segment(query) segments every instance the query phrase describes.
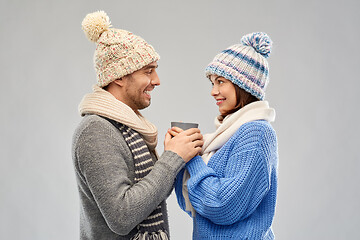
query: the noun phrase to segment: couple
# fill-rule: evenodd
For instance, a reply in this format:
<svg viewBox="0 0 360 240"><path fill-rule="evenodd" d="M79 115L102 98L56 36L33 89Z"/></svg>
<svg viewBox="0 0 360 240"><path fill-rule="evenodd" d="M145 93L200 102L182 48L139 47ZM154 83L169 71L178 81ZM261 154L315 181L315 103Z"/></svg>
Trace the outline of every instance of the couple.
<svg viewBox="0 0 360 240"><path fill-rule="evenodd" d="M206 74L213 86L211 93L218 105L220 114L215 120L217 130L213 133L202 136L199 130L194 128L184 131L178 128L169 129L165 137L163 154L159 157L155 149L157 142L157 128L140 114L139 110L150 106L151 92L160 82L156 70L159 56L152 46L139 37L125 30L111 28L109 19L105 12L99 11L87 15L81 25L87 37L97 44L94 59L97 81L92 93L85 95L79 106L80 114L84 117L73 135L73 147L72 154L80 198L80 239L169 239L169 227L165 199L169 196L174 186L179 206L193 218L193 239L275 239L271 227L274 215L277 185L277 141L275 132L269 123L275 119L275 112L264 99L264 91L268 82L268 64L266 58L270 55L271 39L265 33L252 33L243 37L240 44L233 45L216 56L206 69Z"/></svg>

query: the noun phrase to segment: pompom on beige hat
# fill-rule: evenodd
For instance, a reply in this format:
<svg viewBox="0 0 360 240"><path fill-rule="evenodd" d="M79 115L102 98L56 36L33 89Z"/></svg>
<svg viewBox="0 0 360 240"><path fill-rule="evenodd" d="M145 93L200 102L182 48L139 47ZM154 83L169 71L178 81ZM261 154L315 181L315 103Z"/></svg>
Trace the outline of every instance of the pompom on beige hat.
<svg viewBox="0 0 360 240"><path fill-rule="evenodd" d="M85 34L90 41L95 42L97 46L94 55L94 65L97 76L97 84L100 88L106 86L113 81L136 71L153 62L158 61L160 57L153 47L140 37L126 30L112 28L110 20L107 14L103 11L97 11L87 15L82 22L82 28Z"/></svg>

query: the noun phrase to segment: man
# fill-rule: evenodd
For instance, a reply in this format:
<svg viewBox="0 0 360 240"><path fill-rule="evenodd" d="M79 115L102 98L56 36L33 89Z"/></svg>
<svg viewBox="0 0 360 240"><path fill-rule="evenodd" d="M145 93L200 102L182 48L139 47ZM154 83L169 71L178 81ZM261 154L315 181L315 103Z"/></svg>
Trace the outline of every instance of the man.
<svg viewBox="0 0 360 240"><path fill-rule="evenodd" d="M110 28L110 21L105 12L99 11L86 16L81 26L88 38L97 44L94 59L97 76L98 84L94 86L92 93L85 95L79 106L79 110L83 118L74 134L73 141L73 160L77 179L80 198L80 239L108 240L115 239L169 239L169 230L165 200L171 192L174 180L178 172L184 167L185 163L201 151L202 137L198 129L187 130L172 138L167 133L164 143L164 152L158 159L155 149L157 142L157 128L144 118L139 111L149 106L151 99L151 91L160 84L156 70L159 57L151 45L147 44L142 38L124 30Z"/></svg>

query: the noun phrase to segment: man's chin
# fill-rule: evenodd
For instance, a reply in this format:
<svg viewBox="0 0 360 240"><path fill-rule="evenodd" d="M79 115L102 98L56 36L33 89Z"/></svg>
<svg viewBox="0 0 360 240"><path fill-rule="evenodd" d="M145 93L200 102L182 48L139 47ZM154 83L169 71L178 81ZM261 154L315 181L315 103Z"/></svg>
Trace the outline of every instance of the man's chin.
<svg viewBox="0 0 360 240"><path fill-rule="evenodd" d="M142 110L150 106L151 105L151 101L147 102L149 103L144 104L137 109Z"/></svg>

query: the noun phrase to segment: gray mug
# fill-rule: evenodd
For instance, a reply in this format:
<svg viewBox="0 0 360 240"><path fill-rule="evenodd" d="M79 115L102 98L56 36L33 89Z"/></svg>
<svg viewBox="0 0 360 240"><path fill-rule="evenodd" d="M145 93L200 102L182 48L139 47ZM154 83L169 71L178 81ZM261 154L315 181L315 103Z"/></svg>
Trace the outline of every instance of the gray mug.
<svg viewBox="0 0 360 240"><path fill-rule="evenodd" d="M197 123L193 123L179 122L171 122L171 127L178 127L182 129L182 130L186 130L192 128L198 128L198 124Z"/></svg>

